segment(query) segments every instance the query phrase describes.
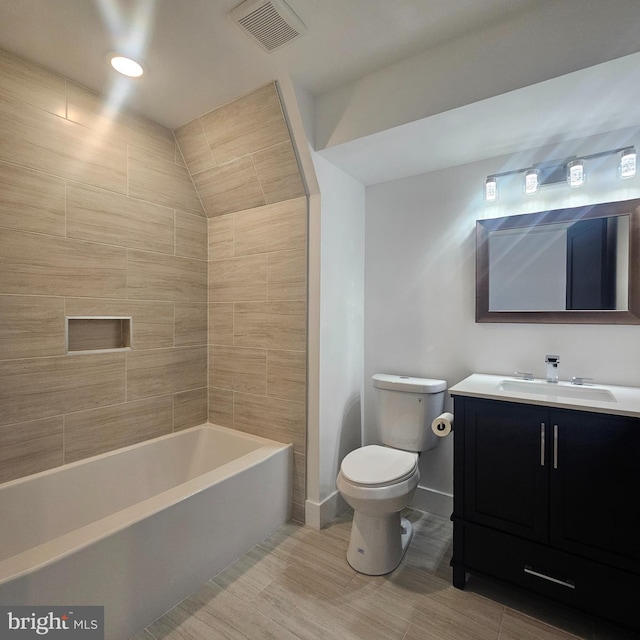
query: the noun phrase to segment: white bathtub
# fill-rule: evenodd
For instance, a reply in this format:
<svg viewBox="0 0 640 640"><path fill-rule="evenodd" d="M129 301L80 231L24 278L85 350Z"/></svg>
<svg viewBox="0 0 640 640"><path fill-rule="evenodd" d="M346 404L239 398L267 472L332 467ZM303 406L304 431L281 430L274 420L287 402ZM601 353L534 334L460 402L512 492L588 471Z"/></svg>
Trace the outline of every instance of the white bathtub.
<svg viewBox="0 0 640 640"><path fill-rule="evenodd" d="M0 485L0 605L104 605L106 639L123 640L135 634L283 524L289 516L293 447L207 424Z"/></svg>

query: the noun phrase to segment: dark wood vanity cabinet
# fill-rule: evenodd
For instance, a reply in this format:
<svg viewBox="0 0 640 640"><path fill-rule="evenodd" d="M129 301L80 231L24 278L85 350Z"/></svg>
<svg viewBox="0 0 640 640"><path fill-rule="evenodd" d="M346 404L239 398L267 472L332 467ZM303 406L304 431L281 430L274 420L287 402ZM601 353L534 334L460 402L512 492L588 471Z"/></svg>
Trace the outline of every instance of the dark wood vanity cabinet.
<svg viewBox="0 0 640 640"><path fill-rule="evenodd" d="M453 399L456 419L454 450L454 526L453 579L455 587L464 588L466 572L475 572L506 580L640 631L640 419L611 415L457 396Z"/></svg>

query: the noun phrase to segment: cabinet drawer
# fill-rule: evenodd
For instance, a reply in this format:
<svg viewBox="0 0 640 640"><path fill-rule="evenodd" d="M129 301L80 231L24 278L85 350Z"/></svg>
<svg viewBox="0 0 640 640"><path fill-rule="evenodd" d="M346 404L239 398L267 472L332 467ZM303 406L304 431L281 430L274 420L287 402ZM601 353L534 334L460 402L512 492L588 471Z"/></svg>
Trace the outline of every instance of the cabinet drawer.
<svg viewBox="0 0 640 640"><path fill-rule="evenodd" d="M518 585L554 599L606 618L618 624L640 630L637 608L640 601L640 576L594 562L533 542L525 540L487 528L467 523L464 527L464 567L466 571L476 571Z"/></svg>

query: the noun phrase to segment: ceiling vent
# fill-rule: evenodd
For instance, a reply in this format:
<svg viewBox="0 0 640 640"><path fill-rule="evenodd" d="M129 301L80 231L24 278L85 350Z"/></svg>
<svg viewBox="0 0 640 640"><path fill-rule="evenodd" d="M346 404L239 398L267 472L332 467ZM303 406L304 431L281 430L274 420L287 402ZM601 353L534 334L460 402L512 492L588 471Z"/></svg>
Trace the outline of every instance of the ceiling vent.
<svg viewBox="0 0 640 640"><path fill-rule="evenodd" d="M269 53L280 48L305 34L308 29L289 6L282 0L247 0L230 12L229 16L248 36L262 48Z"/></svg>

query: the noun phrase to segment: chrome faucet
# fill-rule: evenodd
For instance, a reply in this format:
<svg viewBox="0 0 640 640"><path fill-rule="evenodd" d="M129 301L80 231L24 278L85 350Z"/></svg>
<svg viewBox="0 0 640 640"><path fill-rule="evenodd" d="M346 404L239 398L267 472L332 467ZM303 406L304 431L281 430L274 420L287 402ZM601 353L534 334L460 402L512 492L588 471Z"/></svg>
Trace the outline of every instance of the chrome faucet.
<svg viewBox="0 0 640 640"><path fill-rule="evenodd" d="M545 360L546 365L547 363L547 383L558 383L558 367L560 360L559 355L546 355Z"/></svg>

